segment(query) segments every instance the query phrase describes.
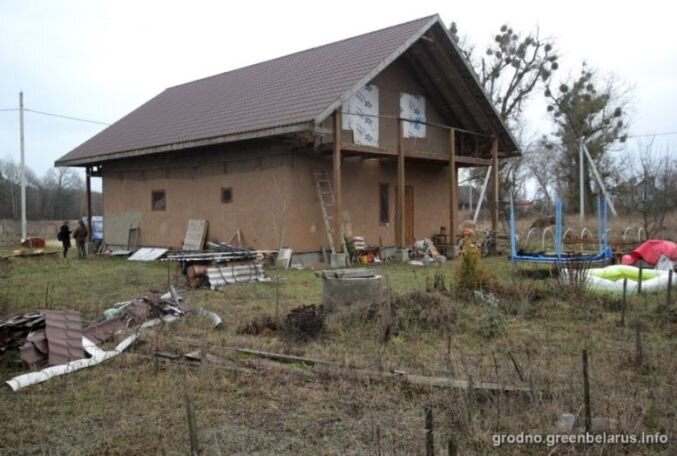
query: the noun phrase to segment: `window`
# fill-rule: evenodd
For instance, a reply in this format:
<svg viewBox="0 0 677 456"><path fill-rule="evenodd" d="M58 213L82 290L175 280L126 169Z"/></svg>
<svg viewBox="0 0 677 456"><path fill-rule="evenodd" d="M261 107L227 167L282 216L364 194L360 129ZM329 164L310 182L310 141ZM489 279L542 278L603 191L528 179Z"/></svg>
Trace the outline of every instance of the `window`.
<svg viewBox="0 0 677 456"><path fill-rule="evenodd" d="M221 199L222 203L230 203L232 202L233 194L232 187L228 187L226 188L222 188L221 191Z"/></svg>
<svg viewBox="0 0 677 456"><path fill-rule="evenodd" d="M389 223L389 184L379 184L379 221L381 224L385 224Z"/></svg>
<svg viewBox="0 0 677 456"><path fill-rule="evenodd" d="M162 211L166 210L166 196L164 190L153 190L151 196L151 209L154 211Z"/></svg>

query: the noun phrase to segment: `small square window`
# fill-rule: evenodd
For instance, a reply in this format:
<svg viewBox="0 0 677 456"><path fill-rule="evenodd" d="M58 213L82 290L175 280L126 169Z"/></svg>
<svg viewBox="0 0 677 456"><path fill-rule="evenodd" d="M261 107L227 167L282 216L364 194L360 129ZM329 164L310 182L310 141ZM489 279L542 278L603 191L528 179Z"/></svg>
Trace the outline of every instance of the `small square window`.
<svg viewBox="0 0 677 456"><path fill-rule="evenodd" d="M221 191L221 199L222 203L231 203L233 198L233 194L232 187L228 187L226 188L222 188Z"/></svg>
<svg viewBox="0 0 677 456"><path fill-rule="evenodd" d="M153 190L151 196L151 207L153 211L162 211L166 210L166 196L164 190Z"/></svg>

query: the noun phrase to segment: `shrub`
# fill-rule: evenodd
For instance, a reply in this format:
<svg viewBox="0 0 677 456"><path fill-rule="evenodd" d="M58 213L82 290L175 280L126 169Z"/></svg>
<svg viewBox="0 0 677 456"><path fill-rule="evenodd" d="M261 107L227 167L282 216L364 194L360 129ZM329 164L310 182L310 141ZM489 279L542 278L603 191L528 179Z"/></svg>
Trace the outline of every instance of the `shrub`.
<svg viewBox="0 0 677 456"><path fill-rule="evenodd" d="M462 294L467 294L473 291L478 290L489 285L491 281L490 274L481 262L481 254L480 249L473 236L466 236L463 241L460 254L460 262L456 272L456 290Z"/></svg>
<svg viewBox="0 0 677 456"><path fill-rule="evenodd" d="M474 294L475 298L482 303L485 308L479 320L479 332L482 337L486 339L490 339L499 335L505 331L506 319L499 307L499 301L493 294L480 291L475 291Z"/></svg>
<svg viewBox="0 0 677 456"><path fill-rule="evenodd" d="M429 292L421 290L414 290L407 293L395 296L392 301L392 309L397 318L398 326L402 328L409 327L415 327L421 329L433 329L443 327L455 322L457 317L457 313L450 299L444 295L438 292Z"/></svg>

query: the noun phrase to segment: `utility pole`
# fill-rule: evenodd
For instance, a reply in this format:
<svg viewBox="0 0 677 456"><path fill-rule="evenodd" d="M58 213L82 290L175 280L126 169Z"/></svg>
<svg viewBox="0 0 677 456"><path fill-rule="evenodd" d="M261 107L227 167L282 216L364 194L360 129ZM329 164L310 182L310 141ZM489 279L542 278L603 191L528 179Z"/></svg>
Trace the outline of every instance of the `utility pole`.
<svg viewBox="0 0 677 456"><path fill-rule="evenodd" d="M584 221L585 214L584 203L584 168L585 170L584 161L584 140L581 136L579 144L579 200L580 222L583 223Z"/></svg>
<svg viewBox="0 0 677 456"><path fill-rule="evenodd" d="M27 237L26 220L26 189L25 166L24 125L24 115L23 92L21 91L19 95L20 113L20 162L21 170L20 168L21 184L21 239L22 243Z"/></svg>

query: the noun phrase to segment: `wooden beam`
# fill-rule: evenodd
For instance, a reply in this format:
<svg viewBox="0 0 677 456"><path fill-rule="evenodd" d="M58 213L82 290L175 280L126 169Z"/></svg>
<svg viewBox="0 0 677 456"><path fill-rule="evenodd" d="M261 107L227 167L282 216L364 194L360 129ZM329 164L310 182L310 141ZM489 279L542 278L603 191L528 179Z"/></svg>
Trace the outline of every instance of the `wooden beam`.
<svg viewBox="0 0 677 456"><path fill-rule="evenodd" d="M342 144L341 113L340 108L334 112L333 119L333 133L334 137L333 152L333 190L335 202L334 221L334 241L335 249L337 253L342 251L342 247L341 236L343 235L341 226L342 212L342 191L341 148Z"/></svg>
<svg viewBox="0 0 677 456"><path fill-rule="evenodd" d="M397 199L395 237L396 244L398 248L405 248L405 216L404 212L405 202L405 159L403 133L404 133L404 122L402 119L398 119L398 138L397 142L398 150L397 181Z"/></svg>
<svg viewBox="0 0 677 456"><path fill-rule="evenodd" d="M91 242L92 240L92 211L91 188L91 181L92 169L89 165L86 169L86 187L87 219L88 241Z"/></svg>
<svg viewBox="0 0 677 456"><path fill-rule="evenodd" d="M492 229L495 233L498 228L498 214L500 202L499 201L499 175L498 150L498 138L494 137L492 140L492 167L491 190L491 221Z"/></svg>
<svg viewBox="0 0 677 456"><path fill-rule="evenodd" d="M487 159L476 157L456 155L456 163L468 164L480 166L488 166L492 165L493 161L491 159Z"/></svg>
<svg viewBox="0 0 677 456"><path fill-rule="evenodd" d="M456 239L456 230L458 223L458 185L456 159L456 133L454 129L449 129L449 146L450 150L449 161L449 227L450 243L454 243Z"/></svg>

